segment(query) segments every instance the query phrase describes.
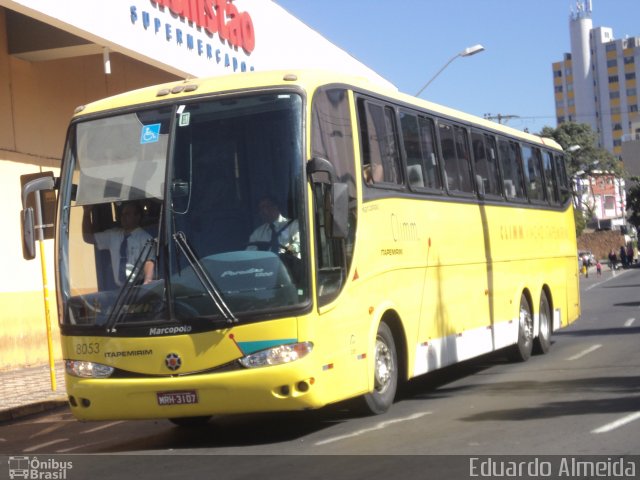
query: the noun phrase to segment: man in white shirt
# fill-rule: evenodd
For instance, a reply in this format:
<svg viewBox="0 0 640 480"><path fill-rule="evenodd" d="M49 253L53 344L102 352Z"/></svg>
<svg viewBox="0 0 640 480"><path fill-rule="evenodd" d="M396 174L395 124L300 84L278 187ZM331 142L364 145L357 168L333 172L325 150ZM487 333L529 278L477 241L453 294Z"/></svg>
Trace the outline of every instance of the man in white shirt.
<svg viewBox="0 0 640 480"><path fill-rule="evenodd" d="M289 220L281 214L275 200L270 197L263 197L258 204L258 210L261 217L265 223L256 228L249 237L248 250L270 250L277 254L289 252L300 259L300 243L299 228L297 220Z"/></svg>
<svg viewBox="0 0 640 480"><path fill-rule="evenodd" d="M125 203L121 208L120 219L121 227L112 228L101 232L91 232L91 224L89 220L89 210L85 208L85 214L83 220L83 231L93 235L85 235L85 240L96 245L99 250L109 250L114 278L116 285L122 286L131 273L136 261L146 244L153 237L140 227L143 211L141 206L138 202ZM154 262L150 257L143 266L144 278L144 284L153 281Z"/></svg>

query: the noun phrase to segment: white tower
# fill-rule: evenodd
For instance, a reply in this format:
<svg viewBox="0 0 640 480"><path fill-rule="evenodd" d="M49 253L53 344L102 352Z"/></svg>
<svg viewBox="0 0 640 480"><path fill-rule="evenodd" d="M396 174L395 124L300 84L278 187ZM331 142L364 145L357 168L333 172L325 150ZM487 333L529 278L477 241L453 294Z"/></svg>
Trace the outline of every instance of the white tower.
<svg viewBox="0 0 640 480"><path fill-rule="evenodd" d="M575 12L571 12L570 19L570 30L573 83L575 103L575 121L579 123L585 123L590 124L594 132L598 131L595 96L593 59L591 53L590 33L593 27L592 16L592 5L591 0L578 0Z"/></svg>

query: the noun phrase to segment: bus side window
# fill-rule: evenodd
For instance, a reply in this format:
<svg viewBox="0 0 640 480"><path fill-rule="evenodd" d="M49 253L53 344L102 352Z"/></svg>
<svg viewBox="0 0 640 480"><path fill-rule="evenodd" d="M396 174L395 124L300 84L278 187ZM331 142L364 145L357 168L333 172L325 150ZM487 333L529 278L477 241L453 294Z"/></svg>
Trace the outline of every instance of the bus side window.
<svg viewBox="0 0 640 480"><path fill-rule="evenodd" d="M402 184L402 177L400 173L400 160L395 121L395 113L394 108L359 99L359 115L361 134L363 166L363 172L365 183L369 185L375 185L380 183L393 184Z"/></svg>
<svg viewBox="0 0 640 480"><path fill-rule="evenodd" d="M565 163L564 156L560 154L556 154L554 157L555 172L560 192L560 196L562 204L565 204L571 197L571 190L568 179L566 171L566 167Z"/></svg>
<svg viewBox="0 0 640 480"><path fill-rule="evenodd" d="M401 133L406 157L407 173L407 180L411 188L421 188L442 189L436 158L434 125L432 119L406 112L401 112L400 116L401 122Z"/></svg>
<svg viewBox="0 0 640 480"><path fill-rule="evenodd" d="M423 164L425 171L425 186L430 188L439 189L443 189L438 166L435 133L435 127L432 119L420 116L419 118L420 134L423 156Z"/></svg>
<svg viewBox="0 0 640 480"><path fill-rule="evenodd" d="M473 185L471 181L470 166L470 158L467 139L467 133L465 129L457 125L452 125L439 122L440 141L445 173L445 179L449 192L473 192Z"/></svg>
<svg viewBox="0 0 640 480"><path fill-rule="evenodd" d="M440 144L444 166L445 181L447 189L450 191L460 190L458 174L457 173L457 159L455 149L453 134L453 129L451 125L439 123Z"/></svg>
<svg viewBox="0 0 640 480"><path fill-rule="evenodd" d="M470 155L468 139L468 135L466 129L456 125L454 127L456 142L456 150L458 158L458 166L460 178L460 182L462 191L471 193L474 192L474 187L471 178L471 172Z"/></svg>
<svg viewBox="0 0 640 480"><path fill-rule="evenodd" d="M425 175L423 167L423 154L420 142L418 122L418 116L404 112L400 113L401 136L405 154L405 158L407 169L407 178L409 186L413 188L423 188L425 185Z"/></svg>
<svg viewBox="0 0 640 480"><path fill-rule="evenodd" d="M493 136L474 130L471 135L474 166L474 171L476 175L476 181L478 193L484 195L500 195L499 184L499 177L497 165L497 156L495 139Z"/></svg>
<svg viewBox="0 0 640 480"><path fill-rule="evenodd" d="M523 157L523 171L529 199L535 202L545 202L545 191L540 163L540 149L524 144L522 147Z"/></svg>
<svg viewBox="0 0 640 480"><path fill-rule="evenodd" d="M334 299L343 287L352 261L357 221L357 196L355 182L355 156L353 138L352 122L348 92L341 88L322 88L317 90L313 98L311 129L311 143L312 155L326 159L334 166L337 179L348 186L349 206L349 216L348 233L345 239L333 239L326 236L324 208L327 202L328 191L326 185L314 185L315 209L315 235L317 251L316 259L318 267L317 272L318 300L320 305L325 305Z"/></svg>
<svg viewBox="0 0 640 480"><path fill-rule="evenodd" d="M547 193L547 197L551 204L556 205L560 204L557 181L554 171L553 164L553 156L551 152L545 150L542 157L543 171L545 180L545 184Z"/></svg>
<svg viewBox="0 0 640 480"><path fill-rule="evenodd" d="M522 167L520 161L520 146L514 142L501 138L498 140L499 160L503 178L503 185L505 197L509 200L524 200L526 197L522 177Z"/></svg>

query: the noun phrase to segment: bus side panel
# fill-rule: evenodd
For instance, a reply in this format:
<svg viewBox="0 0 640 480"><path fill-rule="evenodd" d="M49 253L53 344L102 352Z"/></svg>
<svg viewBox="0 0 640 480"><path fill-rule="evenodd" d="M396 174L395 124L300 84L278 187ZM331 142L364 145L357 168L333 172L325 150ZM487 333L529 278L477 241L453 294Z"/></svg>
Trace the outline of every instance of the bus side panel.
<svg viewBox="0 0 640 480"><path fill-rule="evenodd" d="M491 333L488 329L489 324L486 258L482 218L478 206L464 203L432 202L418 200L411 203L404 199L385 199L368 202L363 206L358 236L356 263L360 282L367 285L364 295L370 295L369 304L377 311L387 308L395 310L400 317L407 340L409 377L491 351Z"/></svg>
<svg viewBox="0 0 640 480"><path fill-rule="evenodd" d="M521 293L526 290L530 293L534 315L537 319L539 303L543 288L546 284L550 292L550 300L557 313L556 317L562 319L562 327L573 321L579 316L579 292L577 280L577 270L575 229L571 210L559 211L525 208L515 208L494 207L489 210L489 218L491 246L491 256L493 260L494 310L496 322L517 318L518 307ZM505 343L497 342L497 349Z"/></svg>

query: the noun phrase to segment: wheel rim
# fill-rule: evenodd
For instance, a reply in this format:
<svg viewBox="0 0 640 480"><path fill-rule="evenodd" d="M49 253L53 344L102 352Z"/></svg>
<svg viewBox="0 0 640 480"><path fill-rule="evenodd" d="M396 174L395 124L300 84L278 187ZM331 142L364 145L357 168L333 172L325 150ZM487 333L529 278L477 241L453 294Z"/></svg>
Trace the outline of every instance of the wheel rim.
<svg viewBox="0 0 640 480"><path fill-rule="evenodd" d="M376 343L375 372L375 390L381 393L385 391L389 386L393 377L394 364L391 352L387 344L378 336Z"/></svg>
<svg viewBox="0 0 640 480"><path fill-rule="evenodd" d="M526 300L523 299L520 310L520 325L523 336L524 344L526 348L532 343L533 337L533 321L532 316L527 304Z"/></svg>

